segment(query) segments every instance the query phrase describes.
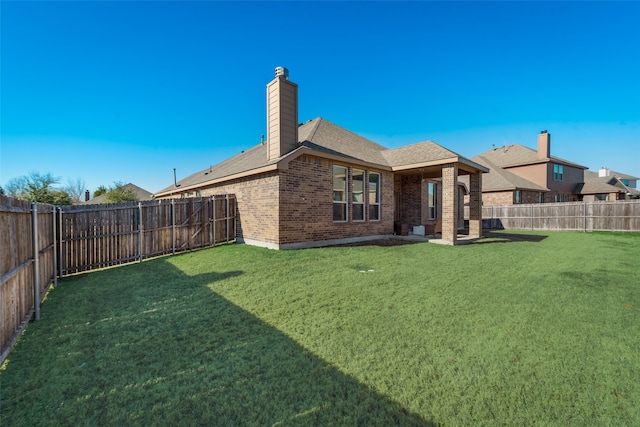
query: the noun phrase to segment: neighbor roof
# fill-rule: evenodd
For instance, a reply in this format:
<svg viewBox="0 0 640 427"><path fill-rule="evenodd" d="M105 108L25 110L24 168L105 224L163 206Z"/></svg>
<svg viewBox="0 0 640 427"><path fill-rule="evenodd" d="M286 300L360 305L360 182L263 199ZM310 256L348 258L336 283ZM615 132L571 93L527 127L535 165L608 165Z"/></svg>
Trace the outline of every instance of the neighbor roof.
<svg viewBox="0 0 640 427"><path fill-rule="evenodd" d="M495 147L479 155L500 167L505 168L534 164L550 161L561 164L583 169L588 169L586 167L552 155L549 159L539 159L537 151L519 144L513 144L500 147Z"/></svg>
<svg viewBox="0 0 640 427"><path fill-rule="evenodd" d="M548 189L524 178L498 166L483 156L479 155L472 158L472 160L490 169L489 174L484 174L482 178L482 192L517 190L529 190L543 192L549 191Z"/></svg>
<svg viewBox="0 0 640 427"><path fill-rule="evenodd" d="M321 118L317 118L300 125L298 129L299 147L277 159L268 160L267 144L263 143L245 151L218 164L191 175L179 181L177 187L172 185L160 191L157 195L197 188L202 185L210 185L225 180L275 170L282 166L282 162L288 162L292 155L310 152L335 158L342 158L346 161L367 164L386 170L405 169L411 165L448 160L465 164L472 168L487 172L485 168L431 141L424 142L390 150L379 144Z"/></svg>
<svg viewBox="0 0 640 427"><path fill-rule="evenodd" d="M153 194L146 190L131 183L123 185L123 189L132 191L135 195L138 201L145 201L153 199ZM87 201L83 202L83 204L100 204L105 203L106 193L105 193L98 196Z"/></svg>
<svg viewBox="0 0 640 427"><path fill-rule="evenodd" d="M597 194L612 193L616 192L621 193L627 193L636 197L640 196L640 192L637 189L631 188L622 183L618 174L612 171L609 176L600 177L598 172L584 171L584 183L578 185L574 192L580 194ZM635 178L628 175L624 175L630 178L622 178L625 179L631 179Z"/></svg>

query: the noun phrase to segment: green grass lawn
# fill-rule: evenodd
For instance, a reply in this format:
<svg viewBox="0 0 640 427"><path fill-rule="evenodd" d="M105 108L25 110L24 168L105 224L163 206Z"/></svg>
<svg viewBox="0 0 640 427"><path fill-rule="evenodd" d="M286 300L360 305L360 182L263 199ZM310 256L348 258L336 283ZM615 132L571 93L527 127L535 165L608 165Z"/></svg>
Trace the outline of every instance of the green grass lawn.
<svg viewBox="0 0 640 427"><path fill-rule="evenodd" d="M340 247L291 251L275 251L240 245L230 245L67 278L50 295L42 307L40 321L31 323L0 373L0 425L470 425L640 425L640 233L505 233L471 245L454 247L422 243L388 247L374 246Z"/></svg>

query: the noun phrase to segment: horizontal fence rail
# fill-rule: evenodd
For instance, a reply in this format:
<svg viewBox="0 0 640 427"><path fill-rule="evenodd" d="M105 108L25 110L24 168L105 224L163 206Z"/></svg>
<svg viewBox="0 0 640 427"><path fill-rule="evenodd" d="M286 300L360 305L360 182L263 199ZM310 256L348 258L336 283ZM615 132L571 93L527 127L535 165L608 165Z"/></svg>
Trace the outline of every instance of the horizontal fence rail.
<svg viewBox="0 0 640 427"><path fill-rule="evenodd" d="M57 277L132 262L138 262L148 258L211 246L219 243L236 241L236 199L233 194L201 198L191 198L102 205L84 205L57 207L0 196L0 364L6 358L21 332L32 317L39 318L40 304L50 285L56 283Z"/></svg>
<svg viewBox="0 0 640 427"><path fill-rule="evenodd" d="M488 229L533 230L618 231L640 232L640 200L602 202L601 201L532 204L493 206L486 206L482 207L483 228ZM465 217L468 218L468 209L465 209Z"/></svg>

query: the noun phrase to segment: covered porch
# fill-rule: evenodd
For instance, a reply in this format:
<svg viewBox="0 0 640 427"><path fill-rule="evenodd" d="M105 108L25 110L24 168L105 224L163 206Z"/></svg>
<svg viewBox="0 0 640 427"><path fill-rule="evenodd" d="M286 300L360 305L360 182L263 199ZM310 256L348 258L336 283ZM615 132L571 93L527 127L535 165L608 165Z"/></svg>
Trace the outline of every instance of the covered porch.
<svg viewBox="0 0 640 427"><path fill-rule="evenodd" d="M482 173L487 173L488 169L465 158L458 156L457 157L417 164L409 164L394 168L394 222L411 230L416 226L427 235L441 235L441 243L455 245L473 239L482 237L481 199L482 189ZM469 231L463 237L458 233L464 226L464 193L469 194ZM459 181L461 175L469 175L469 187Z"/></svg>

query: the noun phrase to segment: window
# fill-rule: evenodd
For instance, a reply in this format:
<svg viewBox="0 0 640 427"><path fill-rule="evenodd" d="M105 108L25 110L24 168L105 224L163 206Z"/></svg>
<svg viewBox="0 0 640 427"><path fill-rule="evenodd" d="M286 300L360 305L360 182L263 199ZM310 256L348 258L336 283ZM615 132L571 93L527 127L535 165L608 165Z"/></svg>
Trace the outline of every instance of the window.
<svg viewBox="0 0 640 427"><path fill-rule="evenodd" d="M369 206L369 220L380 220L380 178L381 178L379 173L369 172L368 177L369 199L368 198Z"/></svg>
<svg viewBox="0 0 640 427"><path fill-rule="evenodd" d="M538 192L538 203L544 203L544 193L540 192L539 194Z"/></svg>
<svg viewBox="0 0 640 427"><path fill-rule="evenodd" d="M437 184L429 181L428 186L428 219L436 219L436 215L437 211L436 209L437 197Z"/></svg>
<svg viewBox="0 0 640 427"><path fill-rule="evenodd" d="M365 221L365 213L364 208L365 204L364 183L364 170L352 169L352 221Z"/></svg>
<svg viewBox="0 0 640 427"><path fill-rule="evenodd" d="M347 221L347 167L333 166L333 221Z"/></svg>
<svg viewBox="0 0 640 427"><path fill-rule="evenodd" d="M558 194L554 195L554 201L557 202L568 202L569 200L569 196L565 194Z"/></svg>
<svg viewBox="0 0 640 427"><path fill-rule="evenodd" d="M554 170L553 175L553 180L556 181L562 181L563 179L563 167L562 165L554 164L553 166Z"/></svg>
<svg viewBox="0 0 640 427"><path fill-rule="evenodd" d="M521 190L515 190L515 199L514 203L517 204L521 204L522 202L522 197Z"/></svg>

